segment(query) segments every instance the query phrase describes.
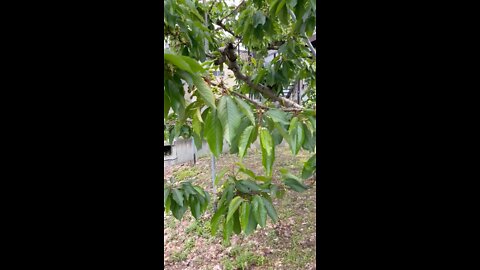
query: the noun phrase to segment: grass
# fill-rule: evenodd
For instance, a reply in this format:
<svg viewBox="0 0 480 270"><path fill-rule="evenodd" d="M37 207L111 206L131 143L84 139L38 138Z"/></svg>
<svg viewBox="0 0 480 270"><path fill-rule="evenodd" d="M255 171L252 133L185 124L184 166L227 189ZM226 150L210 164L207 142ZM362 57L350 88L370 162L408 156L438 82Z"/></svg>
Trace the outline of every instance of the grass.
<svg viewBox="0 0 480 270"><path fill-rule="evenodd" d="M188 239L184 246L182 250L173 254L173 260L178 262L179 261L183 261L187 259L188 255L195 245L195 241L193 237L192 237Z"/></svg>
<svg viewBox="0 0 480 270"><path fill-rule="evenodd" d="M316 192L314 188L302 193L287 191L283 199L274 199L274 205L280 220L276 224L268 219L266 228L258 229L249 236L241 235L233 235L228 243L223 241L223 226L219 227L217 235L211 237L210 228L210 220L213 212L211 203L208 207L206 213L196 221L188 210L182 221L176 221L170 214L166 216L164 223L165 245L164 252L165 269L203 270L210 269L253 269L257 270L278 269L298 269L307 270L316 268L316 233ZM195 167L178 165L173 167L173 174L178 180L195 178L195 184L205 188L211 195L213 200L210 171L210 157L201 157ZM274 168L274 180L278 183L280 175L278 169L285 166L294 174L300 173L304 162L312 155L301 151L297 156L293 156L288 148L277 147ZM246 167L258 174L264 172L262 165L260 151L251 148L243 161ZM238 159L235 155L225 154L217 159L217 172L226 167L230 169Z"/></svg>
<svg viewBox="0 0 480 270"><path fill-rule="evenodd" d="M247 248L240 246L235 246L231 249L230 254L231 258L225 258L223 261L223 269L227 270L246 269L250 269L251 266L260 266L264 265L266 259L264 256L258 255L254 253Z"/></svg>
<svg viewBox="0 0 480 270"><path fill-rule="evenodd" d="M180 181L190 179L196 177L200 172L197 167L183 166L185 167L181 170L178 170L173 172L173 176L175 177L176 181Z"/></svg>

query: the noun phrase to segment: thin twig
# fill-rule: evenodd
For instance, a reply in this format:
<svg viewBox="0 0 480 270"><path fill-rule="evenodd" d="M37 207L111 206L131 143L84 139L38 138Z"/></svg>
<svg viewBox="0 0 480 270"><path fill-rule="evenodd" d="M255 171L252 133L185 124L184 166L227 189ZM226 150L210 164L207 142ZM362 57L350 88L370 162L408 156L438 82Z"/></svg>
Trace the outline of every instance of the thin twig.
<svg viewBox="0 0 480 270"><path fill-rule="evenodd" d="M221 20L217 20L215 23L219 26L224 30L229 33L233 36L239 39L241 39L241 37L237 35L232 31L225 26Z"/></svg>
<svg viewBox="0 0 480 270"><path fill-rule="evenodd" d="M261 84L257 84L253 83L250 77L243 74L241 70L236 61L237 58L233 44L230 42L226 48L221 48L222 57L215 63L217 64L221 64L224 62L226 62L229 69L232 70L236 78L243 81L251 88L261 93L266 97L279 102L282 106L289 107L293 107L299 109L305 109L300 105L291 100L279 96L270 88Z"/></svg>
<svg viewBox="0 0 480 270"><path fill-rule="evenodd" d="M245 2L245 0L243 0L233 11L221 19L220 21L222 21L231 15L241 7Z"/></svg>

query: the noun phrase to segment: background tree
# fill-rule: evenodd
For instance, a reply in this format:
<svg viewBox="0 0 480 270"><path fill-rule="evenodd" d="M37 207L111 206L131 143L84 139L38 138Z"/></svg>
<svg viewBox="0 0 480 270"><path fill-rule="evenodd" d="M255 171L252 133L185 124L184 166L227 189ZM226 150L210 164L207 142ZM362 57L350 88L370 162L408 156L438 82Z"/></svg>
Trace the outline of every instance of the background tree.
<svg viewBox="0 0 480 270"><path fill-rule="evenodd" d="M233 172L221 171L216 177L215 184L219 186L219 194L215 200L218 207L211 221L212 234L215 234L219 226L223 226L224 238L228 239L233 232L250 234L259 225L264 228L268 215L275 223L278 218L272 203L272 197L283 196L286 188L300 192L310 188L302 182L316 173L316 128L315 87L316 53L308 38L315 32L316 2L312 0L245 0L237 5L230 6L224 1L210 1L206 3L189 0L164 0L164 40L169 46L164 55L164 115L165 135L170 141L179 136L188 137L193 136L196 147L200 148L204 138L215 158L222 153L224 140L230 145L230 152L239 155L238 167ZM189 207L194 218L199 218L211 200L210 195L201 188L186 181L177 183L166 182L164 207L166 212L170 212L180 220ZM275 146L283 142L287 142L293 154L297 154L302 148L312 153L311 159L305 162L301 176L293 175L281 167L282 181L275 181L273 174L275 158ZM260 142L264 175L257 175L243 165L242 159L256 140ZM299 80L308 82L307 101L301 105L283 96L283 90ZM217 82L212 74L214 70L225 68L232 70L237 84L229 89L222 81ZM253 53L249 59L243 61L238 55L240 43ZM265 64L268 50L279 50L269 65ZM263 103L253 100L252 96L262 97ZM194 98L186 99L187 94ZM185 93L184 84L188 85Z"/></svg>

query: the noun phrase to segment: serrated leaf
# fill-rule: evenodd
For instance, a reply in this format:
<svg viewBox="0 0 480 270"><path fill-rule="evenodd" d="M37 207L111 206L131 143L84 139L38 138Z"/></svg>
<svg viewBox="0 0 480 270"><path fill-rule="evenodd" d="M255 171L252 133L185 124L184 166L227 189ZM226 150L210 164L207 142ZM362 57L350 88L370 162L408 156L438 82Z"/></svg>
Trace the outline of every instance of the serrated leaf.
<svg viewBox="0 0 480 270"><path fill-rule="evenodd" d="M287 142L290 146L291 144L291 137L288 132L281 124L277 122L277 123L274 124L275 127L278 131L283 137Z"/></svg>
<svg viewBox="0 0 480 270"><path fill-rule="evenodd" d="M164 188L164 206L170 193L170 188Z"/></svg>
<svg viewBox="0 0 480 270"><path fill-rule="evenodd" d="M205 73L205 69L195 60L189 57L185 56L181 56L184 61L189 65L193 73L198 73L202 74Z"/></svg>
<svg viewBox="0 0 480 270"><path fill-rule="evenodd" d="M192 74L192 80L194 84L197 88L196 92L201 99L205 102L205 104L211 108L216 109L214 96L210 88L206 85L204 80L198 75L196 74Z"/></svg>
<svg viewBox="0 0 480 270"><path fill-rule="evenodd" d="M181 56L172 54L164 53L164 59L166 60L177 67L188 72L193 73L191 68L190 66Z"/></svg>
<svg viewBox="0 0 480 270"><path fill-rule="evenodd" d="M303 192L308 189L308 186L305 185L297 180L293 178L288 178L284 180L285 185L289 186L289 187L295 191L299 192Z"/></svg>
<svg viewBox="0 0 480 270"><path fill-rule="evenodd" d="M172 200L171 206L171 210L173 215L177 220L181 220L187 209L187 205L185 205L181 206L177 204L175 200Z"/></svg>
<svg viewBox="0 0 480 270"><path fill-rule="evenodd" d="M273 121L279 123L283 125L288 125L289 123L287 120L287 114L284 112L280 110L276 109L270 109L264 114L270 117Z"/></svg>
<svg viewBox="0 0 480 270"><path fill-rule="evenodd" d="M313 174L316 169L316 154L313 155L313 156L309 158L309 160L305 163L303 168L302 171L302 178L305 179L306 179L313 175Z"/></svg>
<svg viewBox="0 0 480 270"><path fill-rule="evenodd" d="M272 178L271 176L267 176L257 175L259 176L255 176L255 179L259 181L265 182L269 182L273 179Z"/></svg>
<svg viewBox="0 0 480 270"><path fill-rule="evenodd" d="M223 239L228 242L232 233L233 229L233 225L234 225L233 219L228 220L230 221L225 220L224 225L223 235Z"/></svg>
<svg viewBox="0 0 480 270"><path fill-rule="evenodd" d="M197 221L200 216L201 212L201 206L199 200L195 197L193 197L189 202L192 215Z"/></svg>
<svg viewBox="0 0 480 270"><path fill-rule="evenodd" d="M266 175L268 176L272 176L272 169L275 157L273 140L270 134L266 128L261 128L260 133L260 141L262 152L262 163L266 171Z"/></svg>
<svg viewBox="0 0 480 270"><path fill-rule="evenodd" d="M224 188L224 192L223 192L219 201L219 205L227 205L228 207L228 204L232 199L234 195L233 193L235 186L230 184L227 182L223 185L227 185Z"/></svg>
<svg viewBox="0 0 480 270"><path fill-rule="evenodd" d="M184 205L184 200L182 192L178 189L174 188L175 189L172 189L173 198L176 203L181 207L185 206Z"/></svg>
<svg viewBox="0 0 480 270"><path fill-rule="evenodd" d="M302 126L302 127L304 131L305 137L304 141L302 145L302 148L311 152L315 151L316 139L309 128L307 127L309 126L303 123ZM307 121L307 123L311 125L310 122Z"/></svg>
<svg viewBox="0 0 480 270"><path fill-rule="evenodd" d="M241 191L244 193L258 192L262 189L254 182L250 180L239 180L241 181L237 181L236 185L238 190L242 189ZM247 191L242 191L245 190Z"/></svg>
<svg viewBox="0 0 480 270"><path fill-rule="evenodd" d="M240 222L242 231L245 231L247 228L249 220L250 212L250 204L248 201L244 201L240 207Z"/></svg>
<svg viewBox="0 0 480 270"><path fill-rule="evenodd" d="M211 224L211 235L214 236L215 236L216 232L217 232L220 219L220 218L225 212L227 208L227 206L226 205L222 205L214 214L212 217L210 224Z"/></svg>
<svg viewBox="0 0 480 270"><path fill-rule="evenodd" d="M238 105L238 107L246 116L250 120L252 124L255 124L255 118L251 107L244 101L238 97L235 97L235 100Z"/></svg>
<svg viewBox="0 0 480 270"><path fill-rule="evenodd" d="M217 116L217 111L209 111L206 118L205 123L205 136L210 149L214 156L218 158L221 153L222 153L223 149L223 130L222 125L220 121Z"/></svg>
<svg viewBox="0 0 480 270"><path fill-rule="evenodd" d="M184 193L185 198L186 198L190 195L196 195L197 193L197 192L193 187L190 182L186 181L188 182L182 182L182 189Z"/></svg>
<svg viewBox="0 0 480 270"><path fill-rule="evenodd" d="M222 96L219 102L218 107L218 116L223 126L225 131L224 135L229 143L232 144L232 142L238 134L238 129L240 125L241 121L241 116L236 104L230 96Z"/></svg>
<svg viewBox="0 0 480 270"><path fill-rule="evenodd" d="M234 198L233 198L229 205L227 217L227 221L229 221L232 217L233 215L240 205L244 200L242 197L238 196Z"/></svg>
<svg viewBox="0 0 480 270"><path fill-rule="evenodd" d="M238 144L239 150L239 157L242 159L246 154L247 150L250 146L253 141L255 133L256 130L254 126L248 126L241 134L240 139Z"/></svg>
<svg viewBox="0 0 480 270"><path fill-rule="evenodd" d="M291 122L290 124L289 131L289 135L291 139L291 143L290 145L293 155L297 155L303 143L305 137L304 136L303 129L299 122L297 117L294 117Z"/></svg>
<svg viewBox="0 0 480 270"><path fill-rule="evenodd" d="M253 204L252 210L256 221L262 228L265 227L266 223L267 212L264 205L263 201L260 196L256 195L255 195L252 201L252 206Z"/></svg>
<svg viewBox="0 0 480 270"><path fill-rule="evenodd" d="M233 230L236 234L240 234L242 230L241 227L239 216L239 210L236 210L233 216Z"/></svg>
<svg viewBox="0 0 480 270"><path fill-rule="evenodd" d="M253 212L253 208L251 205L250 210L250 211L248 219L248 223L246 229L244 231L246 235L248 235L252 233L256 228L258 224L255 219Z"/></svg>
<svg viewBox="0 0 480 270"><path fill-rule="evenodd" d="M263 197L262 198L263 202L268 215L269 215L272 220L276 223L278 220L278 216L275 209L270 201Z"/></svg>
<svg viewBox="0 0 480 270"><path fill-rule="evenodd" d="M172 199L172 194L168 194L170 195L168 196L166 202L164 206L165 210L165 213L168 213L170 210Z"/></svg>
<svg viewBox="0 0 480 270"><path fill-rule="evenodd" d="M244 173L245 175L250 176L250 177L255 179L255 173L252 171L244 167L242 168L240 168L239 171L240 172Z"/></svg>
<svg viewBox="0 0 480 270"><path fill-rule="evenodd" d="M195 133L200 136L201 134L203 122L199 107L194 111L192 121L192 127Z"/></svg>

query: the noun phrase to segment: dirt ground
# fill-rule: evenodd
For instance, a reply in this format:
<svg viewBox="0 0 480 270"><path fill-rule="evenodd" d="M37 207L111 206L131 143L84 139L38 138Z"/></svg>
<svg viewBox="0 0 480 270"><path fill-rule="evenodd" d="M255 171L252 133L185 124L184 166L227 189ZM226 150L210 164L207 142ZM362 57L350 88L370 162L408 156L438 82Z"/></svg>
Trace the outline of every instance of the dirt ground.
<svg viewBox="0 0 480 270"><path fill-rule="evenodd" d="M188 210L181 222L174 219L171 213L164 215L164 267L169 270L210 269L216 270L247 269L316 269L316 184L312 188L302 193L290 191L281 199L274 199L274 204L280 220L274 224L272 220L268 219L266 228L259 228L249 236L233 234L230 243L224 243L221 228L215 237L210 235L210 220L212 216L211 204L205 213L197 222ZM166 168L164 178L174 175L178 180L195 179L194 184L201 186L212 194L210 165L211 161L210 157L205 157L198 160L196 165L186 164ZM284 167L295 173L300 172L304 162L309 158L310 154L306 152L300 152L295 158L287 147L277 145L276 152L274 183L279 181L278 169ZM259 150L252 149L244 159L243 163L250 169L256 173L262 172L261 157ZM231 168L239 159L234 155L224 154L216 162L218 172L224 168Z"/></svg>

